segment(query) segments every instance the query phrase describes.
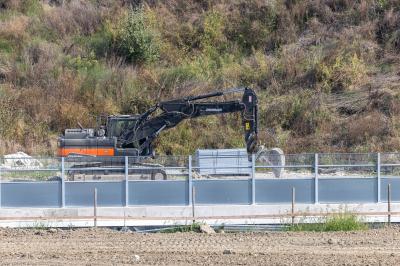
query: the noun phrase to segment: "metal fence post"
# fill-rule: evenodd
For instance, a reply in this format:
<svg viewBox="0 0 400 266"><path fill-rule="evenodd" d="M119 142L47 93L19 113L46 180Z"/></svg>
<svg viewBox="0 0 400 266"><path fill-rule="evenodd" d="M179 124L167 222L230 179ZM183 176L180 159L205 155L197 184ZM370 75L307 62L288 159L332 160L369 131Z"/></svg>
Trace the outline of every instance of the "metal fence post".
<svg viewBox="0 0 400 266"><path fill-rule="evenodd" d="M255 189L255 154L252 154L251 170L252 186L251 185L252 191L252 205L255 205L256 201L255 192L256 194Z"/></svg>
<svg viewBox="0 0 400 266"><path fill-rule="evenodd" d="M192 192L193 194L193 188L192 171L192 157L190 154L188 157L188 205L192 205L193 203L192 196L193 198Z"/></svg>
<svg viewBox="0 0 400 266"><path fill-rule="evenodd" d="M319 192L318 175L318 167L319 161L318 153L315 153L314 160L314 194L314 203L318 203L319 201Z"/></svg>
<svg viewBox="0 0 400 266"><path fill-rule="evenodd" d="M379 152L377 155L377 203L380 203L381 201L381 155Z"/></svg>
<svg viewBox="0 0 400 266"><path fill-rule="evenodd" d="M61 157L61 207L64 208L65 206L65 158L63 157Z"/></svg>
<svg viewBox="0 0 400 266"><path fill-rule="evenodd" d="M125 156L124 179L125 177L125 201L124 205L126 208L129 204L129 157L127 156Z"/></svg>

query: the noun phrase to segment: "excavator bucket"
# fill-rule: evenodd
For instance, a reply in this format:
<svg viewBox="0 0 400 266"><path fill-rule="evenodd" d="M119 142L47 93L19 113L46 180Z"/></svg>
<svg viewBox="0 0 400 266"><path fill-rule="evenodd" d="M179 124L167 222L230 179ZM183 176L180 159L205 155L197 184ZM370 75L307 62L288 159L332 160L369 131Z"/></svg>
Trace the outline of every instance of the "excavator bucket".
<svg viewBox="0 0 400 266"><path fill-rule="evenodd" d="M242 117L244 127L247 152L250 154L257 152L257 143L258 139L257 137L258 131L257 126L258 116L257 118L258 112L258 108L257 97L255 93L252 89L246 88L241 102L245 105L245 109L243 110Z"/></svg>

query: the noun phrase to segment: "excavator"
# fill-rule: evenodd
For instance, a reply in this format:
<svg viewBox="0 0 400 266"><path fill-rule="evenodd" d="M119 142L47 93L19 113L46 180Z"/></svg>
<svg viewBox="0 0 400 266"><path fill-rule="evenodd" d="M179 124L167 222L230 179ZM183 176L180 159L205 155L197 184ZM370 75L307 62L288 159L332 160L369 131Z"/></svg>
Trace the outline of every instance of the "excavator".
<svg viewBox="0 0 400 266"><path fill-rule="evenodd" d="M58 156L67 157L68 161L79 163L73 165L73 172L78 173L89 168L93 170L97 167L101 173L105 168L107 158L114 158L116 163L122 165L124 161L124 156L128 156L134 165L140 165L141 158L155 157L153 143L162 131L167 130L176 126L185 119L191 119L199 117L229 113L240 112L244 129L244 140L248 154L256 153L262 157L266 155L266 151L257 146L258 106L257 97L253 89L242 87L195 96L160 102L142 114L128 115L111 115L107 117L105 124L99 125L95 128L83 128L80 124L78 128L66 129L64 135L59 138L58 145ZM149 168L138 167L137 169L130 169L128 173L150 174L153 180L157 174L162 174L164 180L167 174L159 167ZM241 100L221 101L210 101L206 99L242 92ZM82 164L82 160L91 164Z"/></svg>
<svg viewBox="0 0 400 266"><path fill-rule="evenodd" d="M142 114L134 115L114 115L108 116L105 125L100 125L96 128L86 128L66 129L64 135L59 138L58 145L58 154L61 157L76 156L104 156L108 157L113 156L154 156L153 142L162 131L167 130L176 126L185 119L190 119L205 116L237 112L241 112L244 129L244 137L248 153L254 153L257 148L257 97L254 91L249 88L237 88L224 91L220 91L203 95L187 97L184 98L160 102ZM242 100L224 101L206 101L204 100L236 92L243 92ZM162 112L157 114L158 109Z"/></svg>

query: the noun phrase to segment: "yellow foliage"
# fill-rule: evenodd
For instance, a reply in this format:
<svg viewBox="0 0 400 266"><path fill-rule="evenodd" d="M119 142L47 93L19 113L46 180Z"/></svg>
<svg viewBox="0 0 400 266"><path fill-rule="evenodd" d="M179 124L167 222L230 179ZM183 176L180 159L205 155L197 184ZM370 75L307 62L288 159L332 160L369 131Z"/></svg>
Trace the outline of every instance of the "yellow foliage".
<svg viewBox="0 0 400 266"><path fill-rule="evenodd" d="M362 83L366 81L367 67L363 60L355 53L350 55L345 55L341 54L336 57L332 65L330 65L323 63L319 66L319 70L322 75L322 81L323 89L328 92L331 91L340 92L338 91L352 90Z"/></svg>

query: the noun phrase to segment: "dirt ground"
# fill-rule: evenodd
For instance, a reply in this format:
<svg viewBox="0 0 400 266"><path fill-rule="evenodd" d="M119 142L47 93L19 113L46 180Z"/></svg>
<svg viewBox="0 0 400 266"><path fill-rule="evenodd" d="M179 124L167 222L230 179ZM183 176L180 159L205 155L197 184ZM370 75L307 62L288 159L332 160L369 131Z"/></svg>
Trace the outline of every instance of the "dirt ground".
<svg viewBox="0 0 400 266"><path fill-rule="evenodd" d="M234 233L220 233L213 235L198 233L143 233L123 232L107 229L81 229L71 230L49 229L0 229L0 264L53 265L100 265L123 264L158 265L313 265L400 265L400 227L394 227L358 232L323 233L286 232Z"/></svg>

